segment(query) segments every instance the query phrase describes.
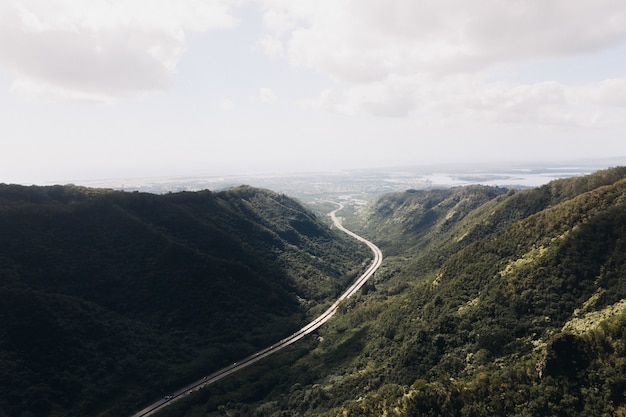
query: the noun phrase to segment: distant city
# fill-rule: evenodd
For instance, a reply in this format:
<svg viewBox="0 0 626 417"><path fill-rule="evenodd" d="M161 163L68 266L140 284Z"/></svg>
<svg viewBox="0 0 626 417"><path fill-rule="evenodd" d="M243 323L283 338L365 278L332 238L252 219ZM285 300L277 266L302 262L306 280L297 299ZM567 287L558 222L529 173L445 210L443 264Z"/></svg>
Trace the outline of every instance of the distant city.
<svg viewBox="0 0 626 417"><path fill-rule="evenodd" d="M576 163L530 164L520 164L508 166L482 165L453 166L399 167L364 169L329 172L260 174L254 175L166 177L154 178L124 178L105 180L83 181L76 183L83 186L111 188L128 191L138 191L159 194L171 192L208 190L219 191L243 184L268 189L294 197L306 202L336 196L349 195L353 198L360 196L365 200L390 192L404 191L410 189L427 189L477 184L489 185L520 189L539 186L556 179L584 175L605 168L626 164L626 158L611 160L580 161Z"/></svg>

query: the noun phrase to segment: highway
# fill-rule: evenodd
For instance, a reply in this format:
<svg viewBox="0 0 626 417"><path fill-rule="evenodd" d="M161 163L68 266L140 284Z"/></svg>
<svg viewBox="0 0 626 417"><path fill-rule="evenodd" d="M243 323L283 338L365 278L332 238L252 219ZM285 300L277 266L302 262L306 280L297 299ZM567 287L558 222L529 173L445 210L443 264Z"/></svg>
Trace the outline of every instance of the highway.
<svg viewBox="0 0 626 417"><path fill-rule="evenodd" d="M345 233L365 244L371 249L374 255L374 259L366 271L325 311L319 316L296 332L272 345L252 354L247 357L167 395L158 401L135 413L131 417L146 417L150 416L176 401L192 393L216 382L251 365L256 362L296 342L317 329L329 320L336 312L340 304L359 290L381 265L383 258L382 252L376 245L342 226L340 220L336 217L336 213L345 207L339 203L332 203L340 206L329 214L335 226Z"/></svg>

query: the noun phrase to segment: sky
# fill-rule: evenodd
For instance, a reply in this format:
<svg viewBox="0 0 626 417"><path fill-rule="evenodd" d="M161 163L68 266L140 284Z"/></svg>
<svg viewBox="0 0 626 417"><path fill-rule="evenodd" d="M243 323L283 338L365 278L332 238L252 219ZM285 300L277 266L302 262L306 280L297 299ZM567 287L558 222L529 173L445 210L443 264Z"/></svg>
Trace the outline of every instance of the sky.
<svg viewBox="0 0 626 417"><path fill-rule="evenodd" d="M574 161L584 158L623 158L626 164L626 3L619 0L196 0L0 0L0 183L43 183L131 177L252 174L257 173L323 171L386 166L491 162L510 163Z"/></svg>

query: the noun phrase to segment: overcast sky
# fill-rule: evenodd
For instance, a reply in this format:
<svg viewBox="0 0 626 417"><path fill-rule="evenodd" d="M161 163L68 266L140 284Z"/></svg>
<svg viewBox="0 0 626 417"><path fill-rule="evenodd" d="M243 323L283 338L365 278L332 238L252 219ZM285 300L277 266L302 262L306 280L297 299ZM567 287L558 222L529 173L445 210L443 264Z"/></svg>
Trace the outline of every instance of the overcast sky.
<svg viewBox="0 0 626 417"><path fill-rule="evenodd" d="M0 182L34 183L127 177L238 174L426 164L452 162L575 160L579 158L626 156L626 2L620 0L58 0L0 0Z"/></svg>

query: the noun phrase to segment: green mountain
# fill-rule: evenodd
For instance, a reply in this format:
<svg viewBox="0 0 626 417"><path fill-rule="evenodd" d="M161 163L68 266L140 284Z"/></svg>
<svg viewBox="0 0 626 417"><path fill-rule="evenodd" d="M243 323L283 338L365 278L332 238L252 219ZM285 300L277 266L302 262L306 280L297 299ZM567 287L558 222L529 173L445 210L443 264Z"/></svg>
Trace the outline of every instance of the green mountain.
<svg viewBox="0 0 626 417"><path fill-rule="evenodd" d="M533 416L537 415L570 416L626 415L626 168L614 168L583 177L558 180L538 188L521 191L472 186L444 190L410 191L383 196L359 214L358 231L378 244L388 257L363 293L347 301L332 321L301 347L294 347L288 365L281 365L279 358L216 386L165 415L176 416L224 415L269 416L297 415L308 416ZM268 373L271 381L262 399L235 387L248 386Z"/></svg>
<svg viewBox="0 0 626 417"><path fill-rule="evenodd" d="M33 187L0 184L0 402L0 416L124 416L168 392L270 344L299 328L315 308L331 301L362 268L363 259L370 256L366 248L335 232L295 201L283 195L245 186L217 193L207 191L155 195L69 186Z"/></svg>

